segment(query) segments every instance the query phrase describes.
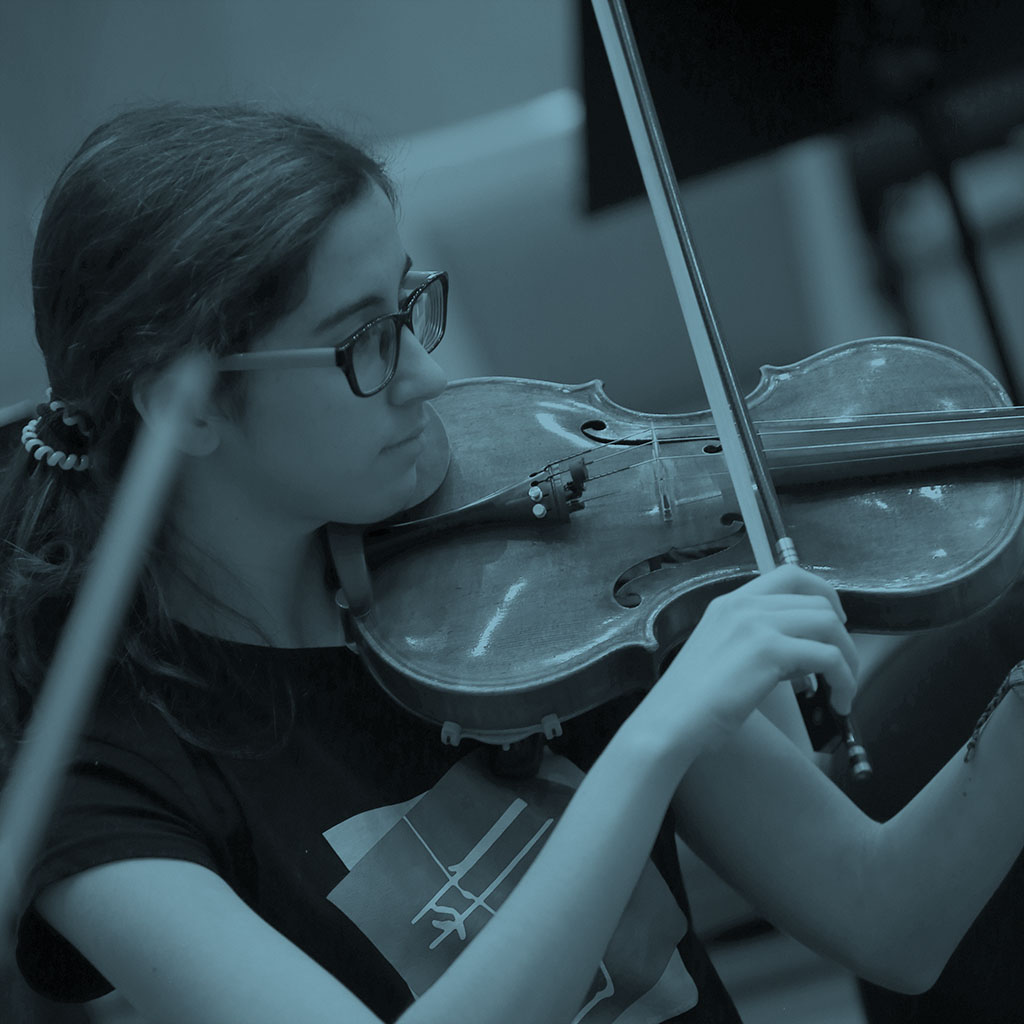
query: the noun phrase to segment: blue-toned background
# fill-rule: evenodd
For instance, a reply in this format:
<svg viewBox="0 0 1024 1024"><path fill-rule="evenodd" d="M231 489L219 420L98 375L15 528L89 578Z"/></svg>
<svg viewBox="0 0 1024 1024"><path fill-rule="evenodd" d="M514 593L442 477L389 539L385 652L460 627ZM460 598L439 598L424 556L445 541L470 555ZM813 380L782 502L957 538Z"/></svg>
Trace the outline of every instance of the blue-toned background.
<svg viewBox="0 0 1024 1024"><path fill-rule="evenodd" d="M308 111L348 127L389 155L403 190L403 228L419 265L444 265L453 279L452 329L440 353L452 377L492 372L568 381L603 377L612 396L627 405L660 411L704 405L647 203L638 200L586 217L578 8L574 0L431 0L300 0L286 4L269 0L8 0L0 33L3 118L0 274L0 407L37 394L45 384L32 341L28 278L32 230L46 190L66 157L94 124L129 103L168 98L197 101L239 98ZM846 339L906 330L874 285L875 268L860 223L842 143L821 137L686 183L682 192L718 311L744 385L753 386L760 363L785 363ZM908 182L892 200L886 230L906 274L912 333L957 346L986 362L985 332L958 259L952 224L935 184ZM992 280L1010 338L1018 346L1024 334L1024 242L1024 151L1019 146L980 154L961 169L965 196L981 227Z"/></svg>

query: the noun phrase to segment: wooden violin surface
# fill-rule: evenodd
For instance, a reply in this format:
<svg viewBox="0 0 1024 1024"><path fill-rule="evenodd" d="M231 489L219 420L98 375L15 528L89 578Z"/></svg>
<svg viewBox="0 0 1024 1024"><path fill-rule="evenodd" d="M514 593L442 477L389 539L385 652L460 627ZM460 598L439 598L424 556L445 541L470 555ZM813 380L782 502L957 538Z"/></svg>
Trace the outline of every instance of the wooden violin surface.
<svg viewBox="0 0 1024 1024"><path fill-rule="evenodd" d="M682 415L635 412L609 401L599 382L572 386L510 378L457 381L433 403L447 431L452 457L438 490L409 513L412 520L442 517L504 489L527 491L533 482L570 486L570 466L584 460L587 477L576 509L561 519L539 513L537 521L495 522L436 533L372 565L372 609L356 623L359 645L383 687L412 712L446 726L449 741L464 735L509 741L531 733L557 731L558 723L630 690L653 685L665 656L688 636L710 599L748 580L757 572L708 413ZM779 487L786 520L805 566L839 589L852 631L881 632L917 630L959 620L993 601L1011 585L1024 561L1024 486L1014 465L982 453L966 466L962 450L951 467L935 464L873 476L823 471L823 478ZM1009 401L989 373L952 349L911 339L873 339L838 346L786 367L766 367L748 403L759 427L785 422L791 447L793 423L809 423L808 446L860 417L893 414L897 449L908 412L996 409Z"/></svg>

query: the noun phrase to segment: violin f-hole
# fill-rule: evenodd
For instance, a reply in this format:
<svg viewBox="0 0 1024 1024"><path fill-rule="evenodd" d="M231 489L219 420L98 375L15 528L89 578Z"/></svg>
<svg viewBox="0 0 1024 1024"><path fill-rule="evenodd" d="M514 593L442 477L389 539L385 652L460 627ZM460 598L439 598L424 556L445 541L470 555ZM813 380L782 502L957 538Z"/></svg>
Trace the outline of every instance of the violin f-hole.
<svg viewBox="0 0 1024 1024"><path fill-rule="evenodd" d="M613 597L624 608L637 608L643 603L642 585L638 586L641 582L657 575L661 581L666 574L675 572L690 575L686 567L690 564L728 551L737 544L744 534L743 520L735 513L727 513L721 517L722 525L734 527L727 535L684 547L674 547L664 552L641 560L633 564L620 575L613 586Z"/></svg>
<svg viewBox="0 0 1024 1024"><path fill-rule="evenodd" d="M610 429L605 421L598 419L584 421L580 427L581 434L589 440L601 445L617 445L631 447L638 447L651 444L651 439L648 433L642 432L635 436L607 436L601 433Z"/></svg>

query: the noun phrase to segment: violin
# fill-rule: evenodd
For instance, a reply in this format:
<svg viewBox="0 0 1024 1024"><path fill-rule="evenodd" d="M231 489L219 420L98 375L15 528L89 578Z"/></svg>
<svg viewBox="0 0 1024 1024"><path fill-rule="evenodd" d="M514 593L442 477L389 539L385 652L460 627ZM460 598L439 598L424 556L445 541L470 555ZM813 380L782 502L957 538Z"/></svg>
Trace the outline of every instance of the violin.
<svg viewBox="0 0 1024 1024"><path fill-rule="evenodd" d="M714 424L707 411L681 415L637 412L611 402L598 381L570 386L508 377L456 381L433 402L432 448L440 453L424 470L423 486L434 492L400 519L353 534L331 528L351 638L384 689L408 710L439 725L443 741L456 745L463 736L507 745L534 734L557 736L564 721L625 693L653 685L669 655L684 641L711 599L751 579L758 571ZM1024 487L1016 465L1024 455L1024 410L1013 408L997 380L971 359L945 346L908 338L878 338L844 344L784 367L764 367L749 404L788 525L804 565L837 588L853 632L907 632L959 621L998 598L1018 577L1024 557Z"/></svg>
<svg viewBox="0 0 1024 1024"><path fill-rule="evenodd" d="M591 0L711 410L683 418L639 414L610 403L598 383L574 387L488 380L483 402L472 401L473 384L452 387L437 405L456 439L454 457L434 500L406 522L362 535L333 530L330 538L351 638L387 692L415 713L440 723L445 743L469 736L508 746L530 735L557 736L563 720L617 696L622 688L653 682L668 655L688 634L708 600L760 572L801 561L839 588L853 628L890 630L934 626L992 601L1016 576L1020 563L1020 486L1015 479L970 464L992 462L992 433L1004 437L1006 394L981 368L936 346L907 339L880 339L827 351L791 367L767 368L751 400L764 420L757 424L737 386L690 239L674 174L623 0ZM828 708L829 683L819 676L807 681L834 719L855 779L870 776L871 766L849 719ZM800 748L811 749L790 693L780 686L761 708ZM910 487L899 475L917 469L952 465L959 476ZM488 438L481 474L467 446Z"/></svg>

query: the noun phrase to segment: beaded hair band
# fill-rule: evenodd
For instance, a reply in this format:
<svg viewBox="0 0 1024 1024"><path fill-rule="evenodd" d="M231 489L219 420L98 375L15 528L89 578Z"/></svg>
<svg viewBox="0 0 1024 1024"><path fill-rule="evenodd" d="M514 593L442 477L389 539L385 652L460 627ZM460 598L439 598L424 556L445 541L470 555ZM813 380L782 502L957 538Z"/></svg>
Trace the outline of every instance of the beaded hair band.
<svg viewBox="0 0 1024 1024"><path fill-rule="evenodd" d="M44 461L49 465L65 470L83 471L89 468L89 458L87 454L71 454L55 448L38 437L37 430L46 407L41 404L38 408L40 415L28 422L22 429L21 440L27 452L40 462ZM48 410L60 413L62 421L66 426L74 428L87 440L91 433L84 416L66 403L52 398L52 389L47 388Z"/></svg>

